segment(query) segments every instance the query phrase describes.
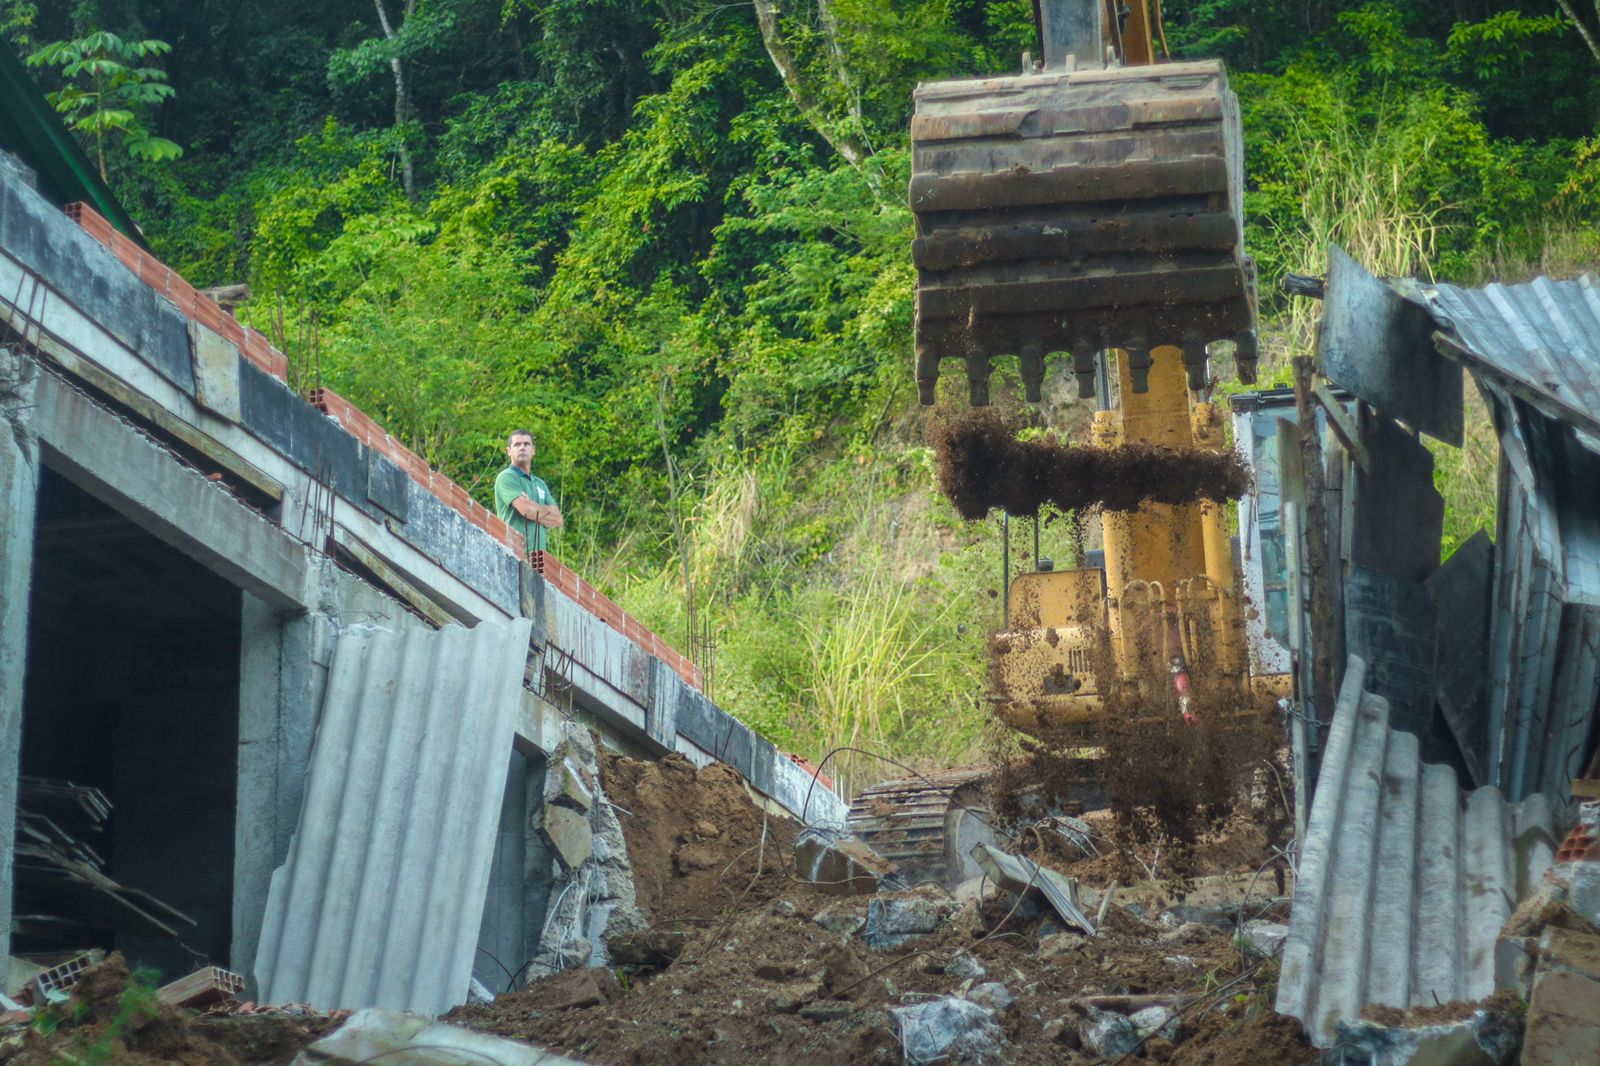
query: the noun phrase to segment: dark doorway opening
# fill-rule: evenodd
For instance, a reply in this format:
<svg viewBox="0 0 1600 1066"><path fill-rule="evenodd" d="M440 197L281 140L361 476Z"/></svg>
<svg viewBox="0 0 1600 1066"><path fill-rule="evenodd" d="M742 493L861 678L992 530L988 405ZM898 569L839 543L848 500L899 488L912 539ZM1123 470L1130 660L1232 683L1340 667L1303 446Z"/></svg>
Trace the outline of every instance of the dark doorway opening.
<svg viewBox="0 0 1600 1066"><path fill-rule="evenodd" d="M226 966L231 936L242 596L239 590L47 467L43 469L38 504L24 702L13 952L45 955L95 947L122 950L131 966L149 966L170 981L206 961ZM109 890L82 867L96 868L117 888ZM102 820L93 816L99 802L92 789L110 803Z"/></svg>

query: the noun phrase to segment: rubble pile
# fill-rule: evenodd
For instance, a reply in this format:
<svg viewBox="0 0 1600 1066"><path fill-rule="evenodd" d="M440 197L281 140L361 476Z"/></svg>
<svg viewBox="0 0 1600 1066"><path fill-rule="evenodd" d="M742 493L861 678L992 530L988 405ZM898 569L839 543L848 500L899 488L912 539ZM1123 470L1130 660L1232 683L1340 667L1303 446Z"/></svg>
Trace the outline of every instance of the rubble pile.
<svg viewBox="0 0 1600 1066"><path fill-rule="evenodd" d="M22 1066L44 1066L71 1062L127 1064L137 1066L178 1063L187 1066L251 1066L289 1062L307 1044L337 1027L346 1012L321 1013L302 1006L258 1008L199 992L200 980L192 980L188 1002L205 1004L205 1012L173 1002L176 993L159 990L133 980L120 954L114 954L76 974L72 987L27 1011L14 1011L0 1017L0 1062Z"/></svg>
<svg viewBox="0 0 1600 1066"><path fill-rule="evenodd" d="M986 878L952 894L935 885L847 896L807 881L794 863L798 826L755 806L738 776L720 765L698 770L679 758L649 764L609 756L603 760L604 793L617 810L646 927L608 940L609 968L575 968L533 981L524 989L453 1011L452 1022L540 1045L585 1062L855 1062L1088 1063L1128 1056L1179 1063L1316 1060L1294 1022L1272 1014L1266 996L1275 962L1241 945L1231 916L1215 910L1188 924L1130 893L1101 907L1107 887L1050 876L1050 890L1007 891ZM1040 882L1018 854L1003 863ZM1074 906L1056 908L1071 892Z"/></svg>

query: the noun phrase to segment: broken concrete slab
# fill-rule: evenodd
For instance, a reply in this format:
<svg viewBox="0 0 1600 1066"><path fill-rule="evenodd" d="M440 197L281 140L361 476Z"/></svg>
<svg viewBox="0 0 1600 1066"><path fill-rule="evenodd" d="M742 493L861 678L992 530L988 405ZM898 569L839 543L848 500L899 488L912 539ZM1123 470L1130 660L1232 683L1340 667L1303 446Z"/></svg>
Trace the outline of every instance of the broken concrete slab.
<svg viewBox="0 0 1600 1066"><path fill-rule="evenodd" d="M977 1064L999 1061L1002 1050L1002 1036L992 1011L977 1003L952 996L943 997L890 1010L907 1063L917 1066L939 1062Z"/></svg>
<svg viewBox="0 0 1600 1066"><path fill-rule="evenodd" d="M1008 1010L1014 1002L1014 998L1003 982L991 981L973 986L965 997L998 1013Z"/></svg>
<svg viewBox="0 0 1600 1066"><path fill-rule="evenodd" d="M868 895L877 891L881 882L892 874L891 864L859 840L822 827L810 827L803 831L795 845L795 856L798 875L824 893L834 895Z"/></svg>
<svg viewBox="0 0 1600 1066"><path fill-rule="evenodd" d="M337 1031L305 1048L293 1061L291 1066L355 1066L376 1061L403 1062L413 1066L462 1066L464 1062L494 1063L498 1066L583 1066L578 1061L526 1044L409 1014L372 1008L355 1012Z"/></svg>
<svg viewBox="0 0 1600 1066"><path fill-rule="evenodd" d="M547 771L545 798L547 803L562 806L581 813L589 813L595 802L594 789L585 780L580 769L570 757L553 766Z"/></svg>
<svg viewBox="0 0 1600 1066"><path fill-rule="evenodd" d="M1084 1022L1079 1026L1078 1034L1084 1049L1103 1059L1118 1059L1135 1051L1140 1043L1140 1037L1134 1023L1124 1015L1092 1007L1084 1007Z"/></svg>
<svg viewBox="0 0 1600 1066"><path fill-rule="evenodd" d="M1541 934L1538 951L1539 960L1533 976L1526 1023L1527 1027L1521 1061L1526 1066L1556 1066L1561 1063L1600 1062L1600 932L1549 927Z"/></svg>
<svg viewBox="0 0 1600 1066"><path fill-rule="evenodd" d="M1515 1060L1519 1028L1513 1019L1488 1010L1479 1010L1461 1021L1411 1027L1382 1025L1367 1021L1337 1022L1335 1043L1323 1056L1324 1066L1507 1066Z"/></svg>
<svg viewBox="0 0 1600 1066"><path fill-rule="evenodd" d="M564 869L570 871L579 868L593 856L594 839L587 815L564 807L550 805L544 811L542 831Z"/></svg>
<svg viewBox="0 0 1600 1066"><path fill-rule="evenodd" d="M917 937L934 932L954 911L954 902L937 889L925 888L902 894L875 897L869 902L862 936L869 947L878 950L897 946Z"/></svg>
<svg viewBox="0 0 1600 1066"><path fill-rule="evenodd" d="M1279 955L1288 936L1289 928L1286 924L1256 920L1246 923L1241 935L1246 945L1257 954L1269 958Z"/></svg>
<svg viewBox="0 0 1600 1066"><path fill-rule="evenodd" d="M1176 1041L1180 1023L1180 1014L1175 1010L1167 1006L1155 1005L1134 1012L1128 1017L1141 1039L1157 1037L1171 1041Z"/></svg>

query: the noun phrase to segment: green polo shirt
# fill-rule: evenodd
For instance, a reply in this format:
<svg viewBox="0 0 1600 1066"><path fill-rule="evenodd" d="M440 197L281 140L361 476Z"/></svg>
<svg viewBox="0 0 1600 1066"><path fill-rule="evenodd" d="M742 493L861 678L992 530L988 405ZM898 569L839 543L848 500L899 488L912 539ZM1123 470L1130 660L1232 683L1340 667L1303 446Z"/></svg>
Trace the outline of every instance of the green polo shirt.
<svg viewBox="0 0 1600 1066"><path fill-rule="evenodd" d="M525 536L529 552L545 550L547 541L547 528L524 517L513 508L512 501L523 494L536 504L553 504L555 500L546 483L539 477L522 471L513 465L509 465L496 478L494 489L496 513L512 528Z"/></svg>

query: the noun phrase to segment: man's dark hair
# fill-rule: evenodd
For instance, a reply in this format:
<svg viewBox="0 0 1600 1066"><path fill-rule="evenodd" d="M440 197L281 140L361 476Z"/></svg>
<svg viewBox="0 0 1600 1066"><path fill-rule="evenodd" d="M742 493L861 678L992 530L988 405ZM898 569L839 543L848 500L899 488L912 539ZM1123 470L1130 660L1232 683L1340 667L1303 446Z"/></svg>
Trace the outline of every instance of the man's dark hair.
<svg viewBox="0 0 1600 1066"><path fill-rule="evenodd" d="M534 438L530 430L518 428L520 429L514 429L509 433L506 441L509 446L514 439L519 436L527 436L531 442Z"/></svg>

